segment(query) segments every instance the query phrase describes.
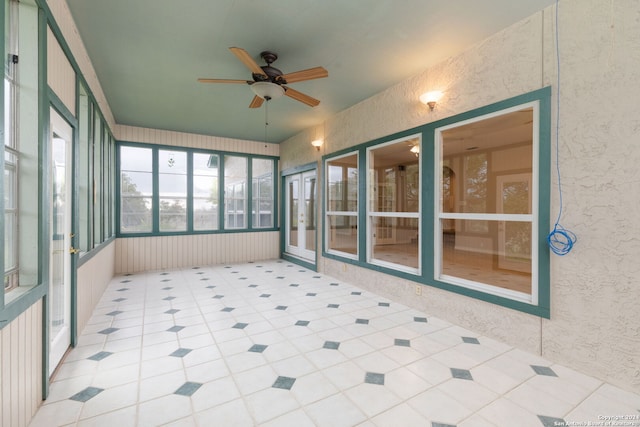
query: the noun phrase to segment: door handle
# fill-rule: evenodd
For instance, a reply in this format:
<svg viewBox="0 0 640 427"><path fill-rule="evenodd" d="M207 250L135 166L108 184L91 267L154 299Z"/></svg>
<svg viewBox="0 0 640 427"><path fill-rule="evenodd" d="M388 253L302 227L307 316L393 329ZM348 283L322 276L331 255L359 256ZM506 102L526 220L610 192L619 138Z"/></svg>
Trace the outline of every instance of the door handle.
<svg viewBox="0 0 640 427"><path fill-rule="evenodd" d="M70 247L69 252L69 253L73 255L74 254L76 254L80 252L80 250L73 247Z"/></svg>

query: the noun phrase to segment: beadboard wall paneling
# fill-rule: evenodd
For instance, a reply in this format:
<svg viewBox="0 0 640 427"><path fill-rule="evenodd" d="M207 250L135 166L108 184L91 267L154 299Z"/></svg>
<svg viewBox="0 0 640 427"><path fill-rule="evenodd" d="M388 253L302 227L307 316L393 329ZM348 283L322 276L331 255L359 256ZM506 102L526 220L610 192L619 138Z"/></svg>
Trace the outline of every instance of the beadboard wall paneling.
<svg viewBox="0 0 640 427"><path fill-rule="evenodd" d="M115 273L120 274L197 266L233 263L279 258L279 231L259 232L189 235L181 236L163 236L128 238L122 238L116 239L115 248Z"/></svg>
<svg viewBox="0 0 640 427"><path fill-rule="evenodd" d="M280 152L280 146L276 144L245 140L170 131L136 127L120 125L117 125L114 131L116 139L121 141L145 143L201 149L214 150L243 153L273 156L279 156Z"/></svg>
<svg viewBox="0 0 640 427"><path fill-rule="evenodd" d="M93 310L103 294L106 287L114 275L115 251L116 245L114 240L85 263L77 269L77 316L78 334L81 334L92 314Z"/></svg>
<svg viewBox="0 0 640 427"><path fill-rule="evenodd" d="M42 391L42 299L14 319L11 323L0 330L0 427L20 427L27 426L41 403Z"/></svg>

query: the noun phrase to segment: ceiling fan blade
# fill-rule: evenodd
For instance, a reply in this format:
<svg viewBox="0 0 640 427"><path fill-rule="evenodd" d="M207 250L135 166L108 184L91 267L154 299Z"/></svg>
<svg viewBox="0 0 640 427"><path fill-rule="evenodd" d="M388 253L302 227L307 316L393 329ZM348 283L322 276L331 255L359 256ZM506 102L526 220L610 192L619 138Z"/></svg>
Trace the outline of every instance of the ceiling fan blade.
<svg viewBox="0 0 640 427"><path fill-rule="evenodd" d="M264 99L256 95L251 102L249 106L249 108L260 108L264 101Z"/></svg>
<svg viewBox="0 0 640 427"><path fill-rule="evenodd" d="M316 67L308 69L299 71L285 74L283 76L287 83L292 83L309 80L328 77L328 71L322 67Z"/></svg>
<svg viewBox="0 0 640 427"><path fill-rule="evenodd" d="M283 86L285 89L285 95L291 98L301 102L309 106L314 107L320 104L320 101L307 95L295 90L285 86Z"/></svg>
<svg viewBox="0 0 640 427"><path fill-rule="evenodd" d="M246 84L253 83L248 81L244 80L222 79L198 78L198 82L205 83L223 83L242 84Z"/></svg>
<svg viewBox="0 0 640 427"><path fill-rule="evenodd" d="M246 67L250 69L252 73L262 75L268 77L263 70L253 59L248 53L247 51L241 48L235 47L230 47L229 49Z"/></svg>

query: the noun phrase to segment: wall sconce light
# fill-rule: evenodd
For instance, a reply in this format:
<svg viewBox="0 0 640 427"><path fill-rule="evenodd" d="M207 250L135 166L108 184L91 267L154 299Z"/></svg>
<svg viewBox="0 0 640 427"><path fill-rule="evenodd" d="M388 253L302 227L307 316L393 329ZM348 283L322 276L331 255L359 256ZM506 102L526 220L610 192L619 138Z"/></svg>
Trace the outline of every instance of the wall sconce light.
<svg viewBox="0 0 640 427"><path fill-rule="evenodd" d="M428 105L431 111L433 111L437 102L440 98L442 96L442 92L438 91L430 91L432 92L427 92L421 95L419 99L423 104Z"/></svg>
<svg viewBox="0 0 640 427"><path fill-rule="evenodd" d="M317 151L320 151L320 148L323 144L323 140L321 139L316 139L311 142L311 145L315 147Z"/></svg>

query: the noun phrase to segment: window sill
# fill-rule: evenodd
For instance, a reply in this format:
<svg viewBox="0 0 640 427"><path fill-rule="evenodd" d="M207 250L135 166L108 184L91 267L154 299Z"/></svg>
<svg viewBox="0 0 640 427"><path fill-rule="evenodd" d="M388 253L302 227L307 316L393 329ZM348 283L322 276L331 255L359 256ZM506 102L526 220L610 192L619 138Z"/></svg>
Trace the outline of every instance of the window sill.
<svg viewBox="0 0 640 427"><path fill-rule="evenodd" d="M17 300L22 296L32 290L36 286L18 286L5 293L4 300L6 306Z"/></svg>

